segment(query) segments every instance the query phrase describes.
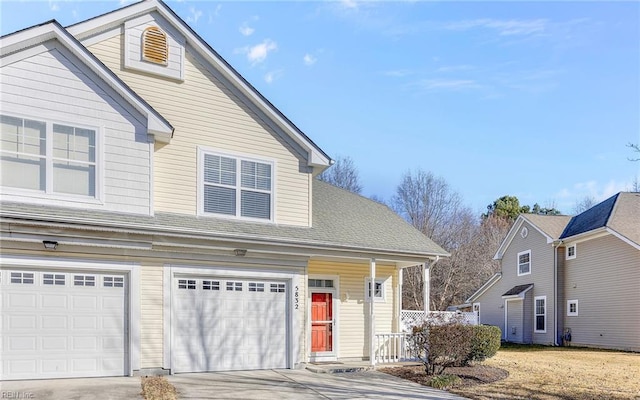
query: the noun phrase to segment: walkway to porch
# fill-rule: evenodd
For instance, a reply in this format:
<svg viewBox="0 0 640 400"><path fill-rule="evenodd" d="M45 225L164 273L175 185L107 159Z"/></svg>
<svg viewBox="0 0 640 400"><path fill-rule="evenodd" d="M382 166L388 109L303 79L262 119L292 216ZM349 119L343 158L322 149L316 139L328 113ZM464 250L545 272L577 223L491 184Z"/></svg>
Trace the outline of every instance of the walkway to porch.
<svg viewBox="0 0 640 400"><path fill-rule="evenodd" d="M420 366L421 363L413 361L403 361L391 363L377 364L375 366L371 366L369 361L337 361L333 362L307 363L305 367L308 370L315 373L333 373L356 372L368 371L383 368L387 368L411 366Z"/></svg>

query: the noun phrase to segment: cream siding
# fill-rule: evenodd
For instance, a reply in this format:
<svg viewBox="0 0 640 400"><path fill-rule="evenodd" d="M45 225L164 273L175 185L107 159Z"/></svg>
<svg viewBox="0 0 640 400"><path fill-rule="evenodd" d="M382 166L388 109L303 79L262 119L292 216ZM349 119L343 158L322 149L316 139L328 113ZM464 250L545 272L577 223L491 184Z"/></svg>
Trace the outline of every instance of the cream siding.
<svg viewBox="0 0 640 400"><path fill-rule="evenodd" d="M276 160L275 177L275 223L305 226L310 226L310 182L305 160L299 149L292 145L276 133L230 90L207 70L188 46L185 59L185 80L181 83L127 70L121 70L122 34L92 45L88 48L133 89L149 103L175 127L174 137L169 145L156 144L154 159L154 210L195 215L197 211L197 147L202 146L218 151L246 155L251 157Z"/></svg>
<svg viewBox="0 0 640 400"><path fill-rule="evenodd" d="M338 358L349 359L361 359L369 357L368 339L369 335L369 303L365 302L365 278L369 276L369 263L347 263L312 259L309 263L308 271L309 275L339 275L339 301L337 326L338 344ZM394 310L397 310L397 299L398 271L393 265L376 264L376 278L385 278L385 302L376 302L374 306L376 326L375 333L390 333L395 331L397 320Z"/></svg>
<svg viewBox="0 0 640 400"><path fill-rule="evenodd" d="M140 350L141 368L158 368L163 366L163 342L164 338L163 333L163 268L162 264L145 261L141 266L140 281L140 306L141 310L140 315Z"/></svg>
<svg viewBox="0 0 640 400"><path fill-rule="evenodd" d="M638 310L640 303L640 251L612 235L577 243L577 258L565 261L565 283L564 288L566 300L579 300L579 316L568 316L563 312L564 327L571 329L572 341L568 345L581 346L591 346L640 351L640 314Z"/></svg>
<svg viewBox="0 0 640 400"><path fill-rule="evenodd" d="M143 214L150 214L150 167L151 145L142 116L121 105L125 102L78 60L55 41L49 41L41 47L43 52L4 66L0 75L3 113L39 120L91 127L97 129L98 181L98 190L103 192L104 204L77 203L61 201L47 201L47 204L66 206L72 205ZM32 198L42 201L43 195L38 191Z"/></svg>

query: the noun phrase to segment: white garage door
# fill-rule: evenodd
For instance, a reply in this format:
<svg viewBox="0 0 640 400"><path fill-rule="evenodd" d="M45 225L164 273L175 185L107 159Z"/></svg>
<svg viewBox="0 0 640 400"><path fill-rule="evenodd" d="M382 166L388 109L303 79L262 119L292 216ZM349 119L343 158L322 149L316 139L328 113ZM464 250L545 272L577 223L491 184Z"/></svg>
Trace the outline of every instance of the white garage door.
<svg viewBox="0 0 640 400"><path fill-rule="evenodd" d="M193 372L287 368L287 285L283 282L260 280L178 277L173 279L173 368L175 372Z"/></svg>
<svg viewBox="0 0 640 400"><path fill-rule="evenodd" d="M127 322L127 278L123 275L115 273L74 272L55 270L16 270L0 270L1 313L0 338L0 378L4 380L19 379L106 376L127 375L126 352Z"/></svg>

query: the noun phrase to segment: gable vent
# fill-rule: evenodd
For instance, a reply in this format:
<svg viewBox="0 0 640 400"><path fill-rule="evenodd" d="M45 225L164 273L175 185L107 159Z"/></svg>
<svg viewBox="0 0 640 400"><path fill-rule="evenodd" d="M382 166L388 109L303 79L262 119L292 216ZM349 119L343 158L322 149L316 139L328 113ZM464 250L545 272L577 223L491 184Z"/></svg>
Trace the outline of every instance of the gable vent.
<svg viewBox="0 0 640 400"><path fill-rule="evenodd" d="M167 37L165 33L157 27L147 27L142 34L142 56L143 60L154 63L164 65L168 65L168 52Z"/></svg>

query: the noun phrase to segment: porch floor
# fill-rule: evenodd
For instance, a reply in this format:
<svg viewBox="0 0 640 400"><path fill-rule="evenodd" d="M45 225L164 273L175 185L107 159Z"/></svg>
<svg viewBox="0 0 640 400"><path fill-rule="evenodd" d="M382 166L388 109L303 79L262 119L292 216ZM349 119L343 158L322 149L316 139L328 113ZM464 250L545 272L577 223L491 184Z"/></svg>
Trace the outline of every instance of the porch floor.
<svg viewBox="0 0 640 400"><path fill-rule="evenodd" d="M315 373L334 373L357 372L368 371L383 368L387 368L411 366L420 366L420 362L410 361L404 361L393 363L380 363L373 366L370 365L369 361L337 361L335 362L329 362L307 363L305 367L308 370Z"/></svg>

